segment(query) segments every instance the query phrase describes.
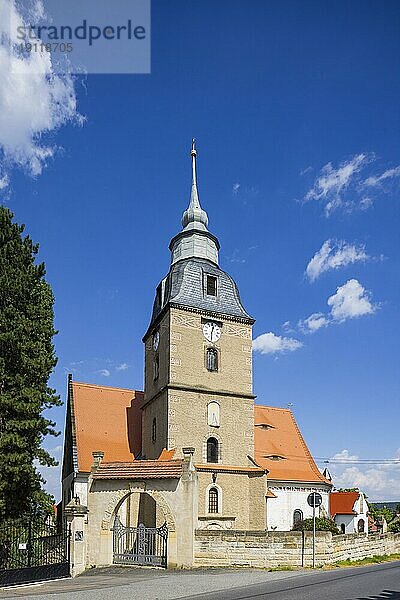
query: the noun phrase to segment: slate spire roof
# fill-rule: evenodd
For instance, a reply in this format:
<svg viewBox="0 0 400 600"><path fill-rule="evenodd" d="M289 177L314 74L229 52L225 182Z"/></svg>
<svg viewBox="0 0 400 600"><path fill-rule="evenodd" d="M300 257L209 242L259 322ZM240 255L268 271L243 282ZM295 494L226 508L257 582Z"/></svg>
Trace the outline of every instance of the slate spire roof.
<svg viewBox="0 0 400 600"><path fill-rule="evenodd" d="M220 268L218 262L219 241L208 229L208 217L206 212L200 204L197 182L197 152L194 138L191 146L192 178L189 207L184 211L182 218L182 230L171 241L169 247L171 251L171 265L169 273L160 283L157 288L150 325L144 339L159 319L168 306L197 310L211 317L226 316L247 323L254 323L254 319L248 314L242 304L237 286L232 277ZM217 288L218 292L215 296L207 294L207 276L217 277Z"/></svg>
<svg viewBox="0 0 400 600"><path fill-rule="evenodd" d="M207 231L208 221L208 217L206 212L201 208L198 195L196 169L196 162L197 152L195 148L195 138L192 141L191 155L192 159L192 183L190 201L189 206L183 214L182 219L182 226L184 229L197 228L203 231Z"/></svg>
<svg viewBox="0 0 400 600"><path fill-rule="evenodd" d="M182 218L182 224L183 230L172 239L169 247L171 251L171 264L175 264L177 261L194 257L206 259L218 265L218 257L219 243L217 238L208 231L208 217L206 212L200 205L197 183L197 176L196 171L197 151L195 147L195 141L193 138L191 151L192 171L192 179L190 200L188 208L184 212Z"/></svg>

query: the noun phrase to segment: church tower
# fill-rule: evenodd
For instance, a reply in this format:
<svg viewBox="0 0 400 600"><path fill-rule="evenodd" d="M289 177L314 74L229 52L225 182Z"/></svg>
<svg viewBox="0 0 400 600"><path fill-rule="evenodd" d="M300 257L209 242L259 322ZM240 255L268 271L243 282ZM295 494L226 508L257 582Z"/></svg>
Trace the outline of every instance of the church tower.
<svg viewBox="0 0 400 600"><path fill-rule="evenodd" d="M194 462L199 474L199 511L207 522L207 513L222 513L222 494L228 494L228 487L233 507L230 511L231 526L255 527L254 518L264 529L265 473L254 462L254 397L252 393L252 327L254 320L243 307L237 286L232 278L218 266L219 241L208 229L208 217L199 202L196 172L197 151L193 140L191 152L192 178L190 202L182 217L182 230L170 241L171 265L168 275L157 286L150 325L143 339L145 346L145 387L143 409L143 430L142 453L148 459L158 459L163 449L176 450L175 457L181 457L183 447L194 447ZM248 479L259 479L259 499L256 510L252 509L251 488ZM240 516L234 514L237 510L237 501L243 507ZM246 485L234 475L243 475ZM207 497L213 489L217 498ZM241 499L234 500L238 493Z"/></svg>

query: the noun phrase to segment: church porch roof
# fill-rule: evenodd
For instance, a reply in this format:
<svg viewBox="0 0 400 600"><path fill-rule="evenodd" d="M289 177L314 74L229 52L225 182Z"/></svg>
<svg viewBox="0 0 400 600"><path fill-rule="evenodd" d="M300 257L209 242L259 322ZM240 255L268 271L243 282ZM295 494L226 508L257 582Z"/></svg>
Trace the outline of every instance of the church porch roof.
<svg viewBox="0 0 400 600"><path fill-rule="evenodd" d="M173 460L136 460L129 462L114 462L106 463L102 462L93 474L93 479L141 479L149 479L172 478L178 479L182 476L183 461L178 459Z"/></svg>

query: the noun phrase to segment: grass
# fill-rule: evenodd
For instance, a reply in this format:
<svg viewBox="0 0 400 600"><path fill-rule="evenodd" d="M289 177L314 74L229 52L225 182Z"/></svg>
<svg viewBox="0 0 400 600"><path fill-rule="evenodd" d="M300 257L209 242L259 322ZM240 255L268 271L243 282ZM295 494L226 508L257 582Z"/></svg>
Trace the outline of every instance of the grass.
<svg viewBox="0 0 400 600"><path fill-rule="evenodd" d="M270 572L283 571L294 571L299 570L299 567L296 567L288 565L278 565L280 566L273 567L266 569Z"/></svg>
<svg viewBox="0 0 400 600"><path fill-rule="evenodd" d="M329 566L334 567L346 567L363 566L371 564L376 564L388 562L398 560L400 560L400 554L394 554L390 555L374 555L370 557L367 557L363 559L355 560L351 560L347 559L347 560L338 561Z"/></svg>

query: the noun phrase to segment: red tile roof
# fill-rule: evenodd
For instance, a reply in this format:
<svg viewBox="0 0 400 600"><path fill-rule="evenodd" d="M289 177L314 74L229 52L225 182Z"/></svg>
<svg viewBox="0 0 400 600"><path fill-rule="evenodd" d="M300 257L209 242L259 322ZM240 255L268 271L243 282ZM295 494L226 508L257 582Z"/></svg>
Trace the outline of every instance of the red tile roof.
<svg viewBox="0 0 400 600"><path fill-rule="evenodd" d="M158 460L164 461L167 460L172 460L175 454L176 450L175 448L173 449L168 450L165 448L164 448L161 453Z"/></svg>
<svg viewBox="0 0 400 600"><path fill-rule="evenodd" d="M104 461L132 461L141 450L141 421L142 417L140 406L143 400L143 392L133 390L88 384L77 382L72 382L72 395L73 431L74 442L76 446L77 467L80 472L89 472L93 463L92 451L104 451Z"/></svg>
<svg viewBox="0 0 400 600"><path fill-rule="evenodd" d="M359 492L332 492L330 495L330 513L333 518L337 514L351 515L356 513L353 509L355 503L359 497Z"/></svg>
<svg viewBox="0 0 400 600"><path fill-rule="evenodd" d="M101 463L93 475L93 479L148 479L171 478L175 478L179 479L182 473L182 460L136 460L131 462L119 462Z"/></svg>
<svg viewBox="0 0 400 600"><path fill-rule="evenodd" d="M310 452L302 436L292 413L289 409L255 405L254 413L255 419L255 461L268 471L268 480L309 482L331 484L320 472L312 457Z"/></svg>

